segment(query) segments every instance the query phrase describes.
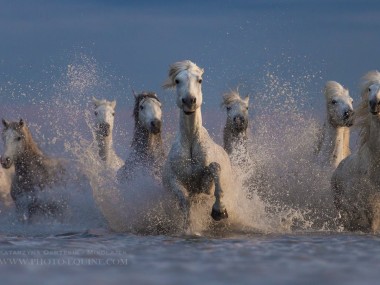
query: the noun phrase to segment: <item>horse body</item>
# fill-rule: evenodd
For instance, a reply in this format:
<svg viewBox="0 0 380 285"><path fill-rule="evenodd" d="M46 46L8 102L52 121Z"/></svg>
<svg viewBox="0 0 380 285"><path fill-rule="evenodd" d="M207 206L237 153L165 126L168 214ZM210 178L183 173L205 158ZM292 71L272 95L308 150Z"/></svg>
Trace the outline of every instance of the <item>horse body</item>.
<svg viewBox="0 0 380 285"><path fill-rule="evenodd" d="M207 131L202 125L202 119L200 107L202 103L202 97L201 86L203 70L190 61L183 61L171 65L168 79L164 85L164 88L176 87L177 93L177 106L181 109L179 125L179 132L172 146L164 168L163 179L164 186L175 194L179 200L180 206L185 215L186 222L188 221L191 200L191 196L202 193L215 196L215 202L212 208L211 215L214 220L220 220L228 217L226 205L227 200L224 196L232 190L232 172L229 157L222 147L218 145L212 140Z"/></svg>
<svg viewBox="0 0 380 285"><path fill-rule="evenodd" d="M235 165L242 166L247 163L249 154L248 155L247 145L248 135L247 137L248 119L248 115L249 97L242 99L237 91L232 91L225 94L224 93L222 106L226 107L227 113L227 118L223 133L224 148L229 155L232 163Z"/></svg>
<svg viewBox="0 0 380 285"><path fill-rule="evenodd" d="M361 129L361 137L360 146L357 152L348 157L339 164L332 177L331 183L333 192L335 205L340 213L343 226L348 230L377 231L380 229L380 137L380 119L379 115L380 89L380 73L376 71L368 73L363 79L362 94L362 101L356 116L356 122Z"/></svg>
<svg viewBox="0 0 380 285"><path fill-rule="evenodd" d="M118 157L114 150L113 145L113 137L112 132L113 132L115 109L116 105L116 101L99 100L93 97L94 108L95 107L94 113L96 118L95 137L98 145L100 158L104 161L106 166L111 168L115 170L120 168L122 164L122 160Z"/></svg>
<svg viewBox="0 0 380 285"><path fill-rule="evenodd" d="M350 155L349 141L350 137L350 132L349 127L352 126L354 113L352 105L352 99L349 95L349 91L337 82L333 81L330 81L326 83L324 91L326 102L327 113L326 120L323 126L322 133L317 151L319 161L326 165L329 165L335 169L343 159Z"/></svg>
<svg viewBox="0 0 380 285"><path fill-rule="evenodd" d="M43 212L54 213L61 207L58 203L40 203L37 198L38 192L63 182L61 179L64 172L63 161L45 156L34 141L29 130L23 121L15 122L8 122L3 120L4 129L3 132L3 139L5 143L5 148L1 163L4 168L9 169L13 164L15 169L15 174L12 180L10 194L22 219L29 219L35 212Z"/></svg>
<svg viewBox="0 0 380 285"><path fill-rule="evenodd" d="M144 92L135 96L134 118L135 122L134 133L131 145L131 150L123 166L118 171L117 177L119 181L123 181L132 177L134 172L142 168L151 171L154 176L159 177L161 176L164 158L164 152L161 133L162 117L161 104L156 94L152 92Z"/></svg>

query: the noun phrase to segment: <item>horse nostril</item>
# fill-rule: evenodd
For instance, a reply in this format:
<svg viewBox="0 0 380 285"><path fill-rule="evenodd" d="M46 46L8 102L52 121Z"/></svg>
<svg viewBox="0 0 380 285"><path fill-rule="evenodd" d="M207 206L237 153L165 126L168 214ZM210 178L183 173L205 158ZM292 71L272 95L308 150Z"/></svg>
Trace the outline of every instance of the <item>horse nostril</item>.
<svg viewBox="0 0 380 285"><path fill-rule="evenodd" d="M192 96L191 97L187 97L182 99L183 104L190 106L195 104L196 102L196 98Z"/></svg>

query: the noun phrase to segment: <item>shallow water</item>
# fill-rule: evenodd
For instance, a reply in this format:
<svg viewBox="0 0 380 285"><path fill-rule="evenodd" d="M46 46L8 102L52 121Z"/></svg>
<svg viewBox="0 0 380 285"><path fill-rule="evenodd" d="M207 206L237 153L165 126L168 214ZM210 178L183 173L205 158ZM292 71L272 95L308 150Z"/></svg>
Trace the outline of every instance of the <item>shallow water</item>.
<svg viewBox="0 0 380 285"><path fill-rule="evenodd" d="M92 231L51 236L35 236L31 237L2 235L0 239L0 272L3 284L19 284L24 281L33 284L68 284L88 282L94 284L197 284L198 282L212 284L282 284L377 284L380 274L380 237L371 235L324 233L307 233L286 235L234 234L215 237L181 236L177 237L165 236L139 236L127 234L115 234L99 231ZM18 264L11 266L11 259ZM21 261L27 265L19 265Z"/></svg>

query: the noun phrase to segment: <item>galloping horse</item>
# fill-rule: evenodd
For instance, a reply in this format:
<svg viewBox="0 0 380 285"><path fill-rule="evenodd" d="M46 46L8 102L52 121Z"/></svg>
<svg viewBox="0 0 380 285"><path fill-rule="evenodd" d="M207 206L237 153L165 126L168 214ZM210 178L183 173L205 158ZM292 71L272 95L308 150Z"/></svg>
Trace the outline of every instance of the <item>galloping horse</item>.
<svg viewBox="0 0 380 285"><path fill-rule="evenodd" d="M231 161L233 165L244 166L248 160L247 139L248 141L247 132L249 118L248 117L249 98L247 95L243 100L240 96L237 90L224 93L223 99L222 106L226 108L227 114L227 118L223 134L224 148L230 156Z"/></svg>
<svg viewBox="0 0 380 285"><path fill-rule="evenodd" d="M380 131L380 73L377 71L371 71L363 77L361 93L362 99L360 106L356 112L355 123L360 129L360 144L357 151L342 161L334 172L331 182L335 205L340 214L342 223L346 230L357 230L378 232L380 228Z"/></svg>
<svg viewBox="0 0 380 285"><path fill-rule="evenodd" d="M333 81L330 81L325 84L324 93L326 101L327 115L321 134L320 141L317 150L317 156L319 161L326 165L328 165L335 169L343 159L350 155L349 141L350 137L350 132L349 127L353 125L353 121L354 113L352 105L353 101L349 95L349 91L337 82Z"/></svg>
<svg viewBox="0 0 380 285"><path fill-rule="evenodd" d="M201 107L203 99L201 87L203 70L189 60L185 60L171 65L169 71L169 76L163 86L165 88L175 88L177 93L176 104L180 110L179 127L179 132L171 148L168 158L164 167L163 178L163 182L164 186L175 194L179 200L180 206L185 215L185 222L189 222L189 213L191 201L191 197L201 193L215 196L215 201L210 212L213 219L217 221L228 217L227 206L231 192L233 191L233 179L230 161L228 155L224 149L213 141L206 130L202 125L202 120Z"/></svg>
<svg viewBox="0 0 380 285"><path fill-rule="evenodd" d="M99 150L99 155L101 159L105 162L106 166L116 170L119 169L122 164L122 160L117 156L113 148L113 137L112 132L113 132L115 109L116 105L116 101L99 100L93 97L94 108L95 106L94 113L96 121L95 130L95 135Z"/></svg>
<svg viewBox="0 0 380 285"><path fill-rule="evenodd" d="M117 174L118 181L123 181L131 177L135 171L141 167L152 171L153 175L161 176L164 157L164 152L161 134L162 124L162 117L161 104L157 96L154 92L143 92L135 96L135 102L133 114L135 123L134 132L130 152L123 166L119 170Z"/></svg>

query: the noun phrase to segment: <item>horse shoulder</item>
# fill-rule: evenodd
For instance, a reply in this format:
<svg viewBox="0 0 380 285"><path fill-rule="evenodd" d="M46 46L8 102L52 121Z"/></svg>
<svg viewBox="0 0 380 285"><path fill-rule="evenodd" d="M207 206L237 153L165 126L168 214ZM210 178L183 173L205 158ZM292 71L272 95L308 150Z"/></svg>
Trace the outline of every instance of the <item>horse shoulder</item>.
<svg viewBox="0 0 380 285"><path fill-rule="evenodd" d="M204 154L207 158L206 160L208 164L212 162L218 162L222 167L223 169L223 165L230 165L230 160L228 155L224 148L220 145L215 142L211 137L208 132L204 127L203 129L202 138L202 143L203 145L202 150Z"/></svg>

